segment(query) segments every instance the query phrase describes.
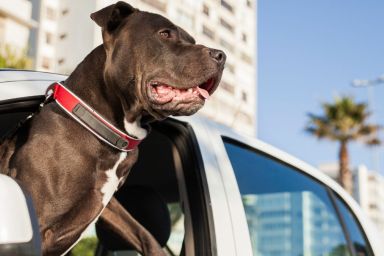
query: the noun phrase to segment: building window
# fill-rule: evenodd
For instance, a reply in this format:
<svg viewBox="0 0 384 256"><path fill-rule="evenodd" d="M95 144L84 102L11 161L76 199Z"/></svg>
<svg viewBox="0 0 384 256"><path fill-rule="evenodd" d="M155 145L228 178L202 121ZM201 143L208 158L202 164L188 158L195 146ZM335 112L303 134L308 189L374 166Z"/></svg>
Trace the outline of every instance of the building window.
<svg viewBox="0 0 384 256"><path fill-rule="evenodd" d="M62 40L66 38L67 36L67 34L65 33L61 34L60 34L59 38Z"/></svg>
<svg viewBox="0 0 384 256"><path fill-rule="evenodd" d="M215 35L213 31L204 25L203 26L203 34L212 39L214 39Z"/></svg>
<svg viewBox="0 0 384 256"><path fill-rule="evenodd" d="M234 49L233 45L226 41L225 39L221 38L220 39L220 43L219 41L220 45L221 45L227 49L231 51L234 51Z"/></svg>
<svg viewBox="0 0 384 256"><path fill-rule="evenodd" d="M66 8L61 11L62 16L64 16L68 14L69 10L69 9Z"/></svg>
<svg viewBox="0 0 384 256"><path fill-rule="evenodd" d="M226 62L225 67L230 73L234 74L235 73L235 69L233 65L229 63L227 63Z"/></svg>
<svg viewBox="0 0 384 256"><path fill-rule="evenodd" d="M378 209L377 205L371 203L370 205L369 203L369 206L370 210L374 210Z"/></svg>
<svg viewBox="0 0 384 256"><path fill-rule="evenodd" d="M209 7L204 4L203 7L203 13L207 16L209 16Z"/></svg>
<svg viewBox="0 0 384 256"><path fill-rule="evenodd" d="M243 42L247 42L247 35L244 33L242 33L242 40Z"/></svg>
<svg viewBox="0 0 384 256"><path fill-rule="evenodd" d="M164 2L157 0L143 0L141 1L163 12L167 12L166 11L167 4Z"/></svg>
<svg viewBox="0 0 384 256"><path fill-rule="evenodd" d="M252 4L251 0L247 0L246 3L247 7L252 8Z"/></svg>
<svg viewBox="0 0 384 256"><path fill-rule="evenodd" d="M42 60L42 67L45 69L50 69L50 59L46 57L43 57Z"/></svg>
<svg viewBox="0 0 384 256"><path fill-rule="evenodd" d="M242 100L245 102L247 102L247 93L243 91L242 92Z"/></svg>
<svg viewBox="0 0 384 256"><path fill-rule="evenodd" d="M220 18L220 23L223 27L232 32L234 31L234 27L222 18Z"/></svg>
<svg viewBox="0 0 384 256"><path fill-rule="evenodd" d="M46 35L45 38L45 40L46 44L51 45L53 44L53 34L48 32L44 35Z"/></svg>
<svg viewBox="0 0 384 256"><path fill-rule="evenodd" d="M232 5L230 5L227 1L223 0L221 0L221 6L228 10L228 11L233 12L233 8Z"/></svg>
<svg viewBox="0 0 384 256"><path fill-rule="evenodd" d="M245 62L249 64L252 64L253 63L252 58L248 55L246 53L242 52L241 55L241 59Z"/></svg>
<svg viewBox="0 0 384 256"><path fill-rule="evenodd" d="M53 8L49 7L47 7L46 10L46 18L50 20L55 20L56 16L55 10Z"/></svg>
<svg viewBox="0 0 384 256"><path fill-rule="evenodd" d="M231 94L234 94L235 90L234 86L224 81L221 81L220 86L223 89Z"/></svg>
<svg viewBox="0 0 384 256"><path fill-rule="evenodd" d="M60 58L58 61L59 66L60 65L64 64L65 60L64 58Z"/></svg>

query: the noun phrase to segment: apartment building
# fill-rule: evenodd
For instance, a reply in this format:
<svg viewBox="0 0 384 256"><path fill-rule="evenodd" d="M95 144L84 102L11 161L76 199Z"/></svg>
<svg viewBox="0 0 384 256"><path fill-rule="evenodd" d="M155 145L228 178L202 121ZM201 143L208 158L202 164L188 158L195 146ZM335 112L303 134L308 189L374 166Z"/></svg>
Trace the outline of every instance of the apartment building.
<svg viewBox="0 0 384 256"><path fill-rule="evenodd" d="M190 33L196 39L197 43L224 50L227 55L227 61L220 88L207 103L201 112L215 121L228 125L247 135L256 135L256 15L256 0L203 0L199 1L181 0L129 0L130 4L142 10L158 13L167 17ZM89 14L106 6L116 2L112 0L87 0L77 1L75 5L71 0L31 0L40 11L33 17L41 23L37 30L35 38L30 39L36 43L33 47L35 49L36 69L45 70L69 74L84 57L94 48L102 43L100 28L90 19ZM54 45L51 51L51 37ZM50 24L55 20L56 24Z"/></svg>
<svg viewBox="0 0 384 256"><path fill-rule="evenodd" d="M16 53L21 53L26 51L28 47L28 41L30 29L37 26L37 23L31 19L32 6L30 1L24 0L14 0L10 1L4 0L0 0L0 46L2 51L6 46Z"/></svg>
<svg viewBox="0 0 384 256"><path fill-rule="evenodd" d="M60 0L31 0L32 6L32 18L38 22L39 26L31 30L31 35L29 41L30 48L29 51L29 55L33 60L33 67L35 70L50 71L55 71L57 66L56 55L56 46L58 34L58 22L60 15L60 7L59 9Z"/></svg>
<svg viewBox="0 0 384 256"><path fill-rule="evenodd" d="M358 202L365 212L375 224L377 228L381 231L384 239L384 177L380 173L368 170L366 166L360 164L355 171L353 176L354 184L354 197Z"/></svg>

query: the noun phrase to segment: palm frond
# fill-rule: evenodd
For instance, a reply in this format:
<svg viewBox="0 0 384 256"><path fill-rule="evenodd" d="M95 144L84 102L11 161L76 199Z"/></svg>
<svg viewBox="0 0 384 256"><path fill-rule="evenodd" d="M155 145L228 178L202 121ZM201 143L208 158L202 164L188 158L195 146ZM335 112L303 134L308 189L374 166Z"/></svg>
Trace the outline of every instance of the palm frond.
<svg viewBox="0 0 384 256"><path fill-rule="evenodd" d="M362 102L357 102L351 97L345 96L334 99L334 102L326 102L321 105L323 113L319 115L311 113L307 113L309 120L305 130L309 133L320 139L326 138L324 139L343 141L357 140L370 145L381 142L378 138L378 133L381 128L379 125L368 123L368 119L371 114L366 103Z"/></svg>

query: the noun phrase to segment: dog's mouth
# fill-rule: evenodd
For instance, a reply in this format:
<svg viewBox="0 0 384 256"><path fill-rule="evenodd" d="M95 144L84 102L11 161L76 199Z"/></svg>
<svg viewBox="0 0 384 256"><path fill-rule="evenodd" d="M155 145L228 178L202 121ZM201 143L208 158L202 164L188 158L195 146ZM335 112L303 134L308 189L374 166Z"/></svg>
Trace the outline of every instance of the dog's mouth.
<svg viewBox="0 0 384 256"><path fill-rule="evenodd" d="M213 92L216 84L216 80L213 76L201 84L186 88L178 88L174 86L165 83L154 81L150 82L148 86L150 87L149 89L150 97L158 104L165 104L173 101L182 102L189 101L193 101L197 99L204 100L208 100L210 96Z"/></svg>

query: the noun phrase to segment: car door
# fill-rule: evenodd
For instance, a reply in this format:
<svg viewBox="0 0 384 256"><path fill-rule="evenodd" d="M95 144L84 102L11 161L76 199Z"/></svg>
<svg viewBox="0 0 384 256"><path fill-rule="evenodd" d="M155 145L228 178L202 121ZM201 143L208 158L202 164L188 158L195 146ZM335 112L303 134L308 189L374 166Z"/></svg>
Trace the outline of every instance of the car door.
<svg viewBox="0 0 384 256"><path fill-rule="evenodd" d="M301 256L319 255L342 256L373 256L373 250L361 225L347 203L328 185L296 167L274 156L243 143L229 137L223 137L224 146L234 173L237 183L248 226L249 237L252 247L253 255L262 256Z"/></svg>

